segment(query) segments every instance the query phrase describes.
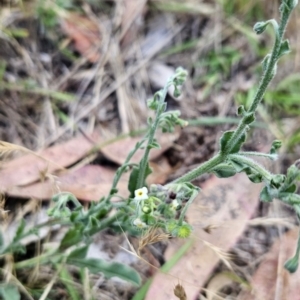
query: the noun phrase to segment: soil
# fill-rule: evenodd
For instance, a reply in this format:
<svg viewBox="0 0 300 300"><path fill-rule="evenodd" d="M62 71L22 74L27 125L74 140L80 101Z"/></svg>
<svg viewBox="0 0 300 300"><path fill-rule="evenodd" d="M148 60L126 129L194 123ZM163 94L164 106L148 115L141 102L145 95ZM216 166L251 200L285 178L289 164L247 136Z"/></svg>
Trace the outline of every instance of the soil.
<svg viewBox="0 0 300 300"><path fill-rule="evenodd" d="M71 15L52 16L53 7L38 9L36 1L24 1L23 6L17 1L2 2L1 25L5 30L0 39L0 140L26 147L35 151L66 141L83 132L89 134L97 128L105 140L146 125L147 114L146 101L164 82L158 83L147 74L150 65L158 63L173 70L179 66L186 68L190 75L183 92L183 98L179 100L169 95L167 99L169 109L180 109L183 119L199 119L207 117L236 117L236 108L239 103L237 93L245 95L259 79L257 70L262 56L254 47L269 47L270 38L266 36L253 41L251 33L245 36L242 32L228 23L226 12L213 1L206 1L211 9L216 9L215 15L190 11L176 13L155 5L155 1L140 1L147 3L139 9L130 1L124 1L123 5L113 1L103 1L98 5L93 1L72 1L75 8L59 8ZM218 140L223 132L236 126L226 123L222 125L202 126L188 126L182 130L178 139L164 154L172 170L165 182L172 181L211 157L218 151ZM274 241L285 228L279 230L276 224L272 226L249 226L232 250L234 270L245 280L249 280L257 268L263 255L269 250ZM139 271L144 281L152 276L164 262L164 252L168 242L162 242L144 249L140 255L152 265L150 266L133 256L120 251L120 245L129 251L128 241L124 236L105 231L95 236L94 245L101 254L111 260L126 261ZM128 284L116 279L109 280L93 275L90 282L96 292L97 299L131 299L137 289ZM252 128L244 148L251 151L260 150L274 139L272 133L264 129ZM7 195L6 206L13 220L28 202ZM235 299L241 290L241 285L235 283L222 290L225 299ZM284 172L287 166L297 158L297 153L291 153L276 164L276 172ZM254 22L255 16L244 18L245 14L241 9L235 16L247 31ZM266 204L260 204L254 217L273 216L276 212ZM52 299L69 299L63 286L58 284ZM53 274L45 267L39 271L40 282L48 282ZM280 210L281 215L294 219L290 209L284 206ZM19 155L16 151L8 151L2 161L11 159ZM215 269L214 275L228 268L221 262ZM200 185L212 175L205 175L193 183ZM93 159L92 164L104 163L100 154ZM278 79L286 75L284 66L278 73ZM263 7L266 17L272 13L267 6ZM131 244L137 249L138 241L130 237ZM48 205L46 200L38 209L45 210ZM226 47L231 49L227 54L223 51ZM257 121L265 122L259 114ZM163 71L161 77L166 81L166 75ZM78 274L72 270L75 279ZM114 164L106 160L105 164ZM289 34L293 35L292 26Z"/></svg>

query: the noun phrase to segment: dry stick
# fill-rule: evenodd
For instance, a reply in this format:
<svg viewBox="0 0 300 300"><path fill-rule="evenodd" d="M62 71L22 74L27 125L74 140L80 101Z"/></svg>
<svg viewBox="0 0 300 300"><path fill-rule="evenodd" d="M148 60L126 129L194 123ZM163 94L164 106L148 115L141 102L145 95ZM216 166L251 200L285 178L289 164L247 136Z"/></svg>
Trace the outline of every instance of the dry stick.
<svg viewBox="0 0 300 300"><path fill-rule="evenodd" d="M103 91L102 97L98 103L93 103L87 107L86 107L85 111L80 112L79 115L74 118L74 122L67 124L60 129L56 135L51 137L45 142L45 146L49 145L55 141L66 132L70 129L70 127L85 117L93 110L97 108L99 104L106 100L109 95L116 91L119 85L122 84L128 80L128 78L135 74L138 70L149 62L151 58L156 55L158 51L171 41L172 38L182 30L183 26L179 26L176 30L167 36L160 45L160 46L153 50L146 59L143 60L128 70L126 75L120 78L119 82L113 84L105 91Z"/></svg>
<svg viewBox="0 0 300 300"><path fill-rule="evenodd" d="M136 124L136 116L132 107L132 106L125 83L118 85L116 92L117 97L118 109L121 126L121 131L126 132L130 131L130 117ZM119 41L114 38L111 44L110 55L110 63L114 76L116 82L119 83L125 73L125 68L123 59L121 57L121 51L119 45Z"/></svg>
<svg viewBox="0 0 300 300"><path fill-rule="evenodd" d="M106 33L105 29L99 26L99 32L102 33L102 37L101 44L105 44L102 48L102 52L105 53L101 58L96 64L92 71L92 75L88 77L86 81L83 85L77 97L79 100L76 104L74 109L74 113L77 108L79 102L82 97L88 86L96 75L98 74L99 70L104 67L108 59L108 49L111 42L111 32ZM100 49L100 43L99 42L96 49Z"/></svg>
<svg viewBox="0 0 300 300"><path fill-rule="evenodd" d="M148 0L139 0L137 5L137 9L135 10L133 15L130 16L129 21L125 24L127 25L123 26L120 36L120 40L122 40L125 35L138 16L143 10L147 1Z"/></svg>

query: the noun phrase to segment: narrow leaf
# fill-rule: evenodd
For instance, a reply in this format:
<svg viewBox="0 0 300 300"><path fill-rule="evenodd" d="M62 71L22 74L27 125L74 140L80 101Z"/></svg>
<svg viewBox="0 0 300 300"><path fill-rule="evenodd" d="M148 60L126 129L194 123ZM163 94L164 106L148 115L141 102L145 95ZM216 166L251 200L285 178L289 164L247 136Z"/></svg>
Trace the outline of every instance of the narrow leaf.
<svg viewBox="0 0 300 300"><path fill-rule="evenodd" d="M115 276L132 283L136 285L140 285L141 279L138 273L133 269L125 265L115 262L109 262L99 259L90 258L88 259L84 259L68 258L67 261L68 264L71 264L81 268L88 268L91 273L95 273L102 272L106 278L110 278Z"/></svg>
<svg viewBox="0 0 300 300"><path fill-rule="evenodd" d="M69 254L68 258L72 259L75 258L82 259L86 257L88 249L89 246L87 245L82 247L77 248L74 250Z"/></svg>
<svg viewBox="0 0 300 300"><path fill-rule="evenodd" d="M139 168L135 167L134 166L131 172L128 184L128 189L131 195L132 198L134 196L134 192L137 188L137 184L139 173Z"/></svg>
<svg viewBox="0 0 300 300"><path fill-rule="evenodd" d="M287 188L284 190L280 190L281 192L288 193L295 193L297 189L297 186L294 184L291 185Z"/></svg>
<svg viewBox="0 0 300 300"><path fill-rule="evenodd" d="M82 233L82 229L77 227L73 228L71 228L65 235L61 242L59 249L62 250L74 245L80 242L83 238Z"/></svg>
<svg viewBox="0 0 300 300"><path fill-rule="evenodd" d="M290 52L290 47L289 42L290 41L286 40L282 42L281 45L280 49L279 56L280 57Z"/></svg>
<svg viewBox="0 0 300 300"><path fill-rule="evenodd" d="M3 286L0 286L0 294L3 298L0 299L7 300L19 300L21 299L20 294L16 286L9 284L7 284Z"/></svg>
<svg viewBox="0 0 300 300"><path fill-rule="evenodd" d="M260 198L262 202L272 202L273 199L268 190L268 188L266 185L262 190L260 194Z"/></svg>
<svg viewBox="0 0 300 300"><path fill-rule="evenodd" d="M251 181L254 183L259 183L263 181L263 176L261 174L257 173L250 173L252 174L248 174L248 177L250 180Z"/></svg>
<svg viewBox="0 0 300 300"><path fill-rule="evenodd" d="M3 235L1 229L0 231L0 254L1 252L1 251L4 246L4 240Z"/></svg>
<svg viewBox="0 0 300 300"><path fill-rule="evenodd" d="M220 147L221 153L224 152L228 145L228 144L232 137L234 133L234 131L226 131L222 136L220 140ZM235 145L234 146L230 151L229 154L237 153L240 149L243 143L244 143L246 139L246 135L245 133L241 135L238 140L233 141L231 142Z"/></svg>
<svg viewBox="0 0 300 300"><path fill-rule="evenodd" d="M21 239L24 232L24 231L26 224L25 220L23 218L20 222L19 226L18 227L15 235L13 241L15 242Z"/></svg>
<svg viewBox="0 0 300 300"><path fill-rule="evenodd" d="M239 173L243 171L248 168L248 166L244 164L239 161L231 159L230 158L230 163L235 169L237 173Z"/></svg>
<svg viewBox="0 0 300 300"><path fill-rule="evenodd" d="M234 132L235 131L226 131L222 136L220 140L220 148L221 152L224 152L228 142L229 142Z"/></svg>
<svg viewBox="0 0 300 300"><path fill-rule="evenodd" d="M234 167L227 164L222 164L217 167L218 168L213 169L213 172L217 177L222 178L227 178L235 175L236 173L236 171Z"/></svg>

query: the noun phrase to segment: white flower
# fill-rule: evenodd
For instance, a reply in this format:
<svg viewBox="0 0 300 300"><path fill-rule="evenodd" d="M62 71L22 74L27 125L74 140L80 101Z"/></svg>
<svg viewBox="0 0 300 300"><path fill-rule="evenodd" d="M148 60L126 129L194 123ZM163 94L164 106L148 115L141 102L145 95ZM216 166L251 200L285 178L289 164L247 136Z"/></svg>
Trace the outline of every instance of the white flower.
<svg viewBox="0 0 300 300"><path fill-rule="evenodd" d="M138 201L143 200L147 200L148 198L148 189L145 187L135 190L135 196L134 200Z"/></svg>
<svg viewBox="0 0 300 300"><path fill-rule="evenodd" d="M179 202L177 200L173 200L171 204L169 205L171 205L171 209L176 210L179 205Z"/></svg>
<svg viewBox="0 0 300 300"><path fill-rule="evenodd" d="M147 224L146 223L141 221L140 218L138 218L134 220L133 224L137 227L141 229L147 227Z"/></svg>

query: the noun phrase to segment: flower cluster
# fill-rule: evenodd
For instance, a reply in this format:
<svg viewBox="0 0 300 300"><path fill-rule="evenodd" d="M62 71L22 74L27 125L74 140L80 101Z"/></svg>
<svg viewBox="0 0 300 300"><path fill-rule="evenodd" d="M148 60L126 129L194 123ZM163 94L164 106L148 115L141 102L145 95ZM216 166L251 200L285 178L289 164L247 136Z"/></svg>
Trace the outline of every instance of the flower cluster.
<svg viewBox="0 0 300 300"><path fill-rule="evenodd" d="M140 188L134 191L134 197L132 202L134 206L134 215L132 218L132 223L136 229L143 230L149 227L154 226L162 228L166 232L175 237L187 238L191 233L192 227L183 221L185 210L183 209L193 193L191 192L194 191L198 192L197 188L190 184L172 184L168 186L152 185L151 184L150 191L145 187Z"/></svg>

